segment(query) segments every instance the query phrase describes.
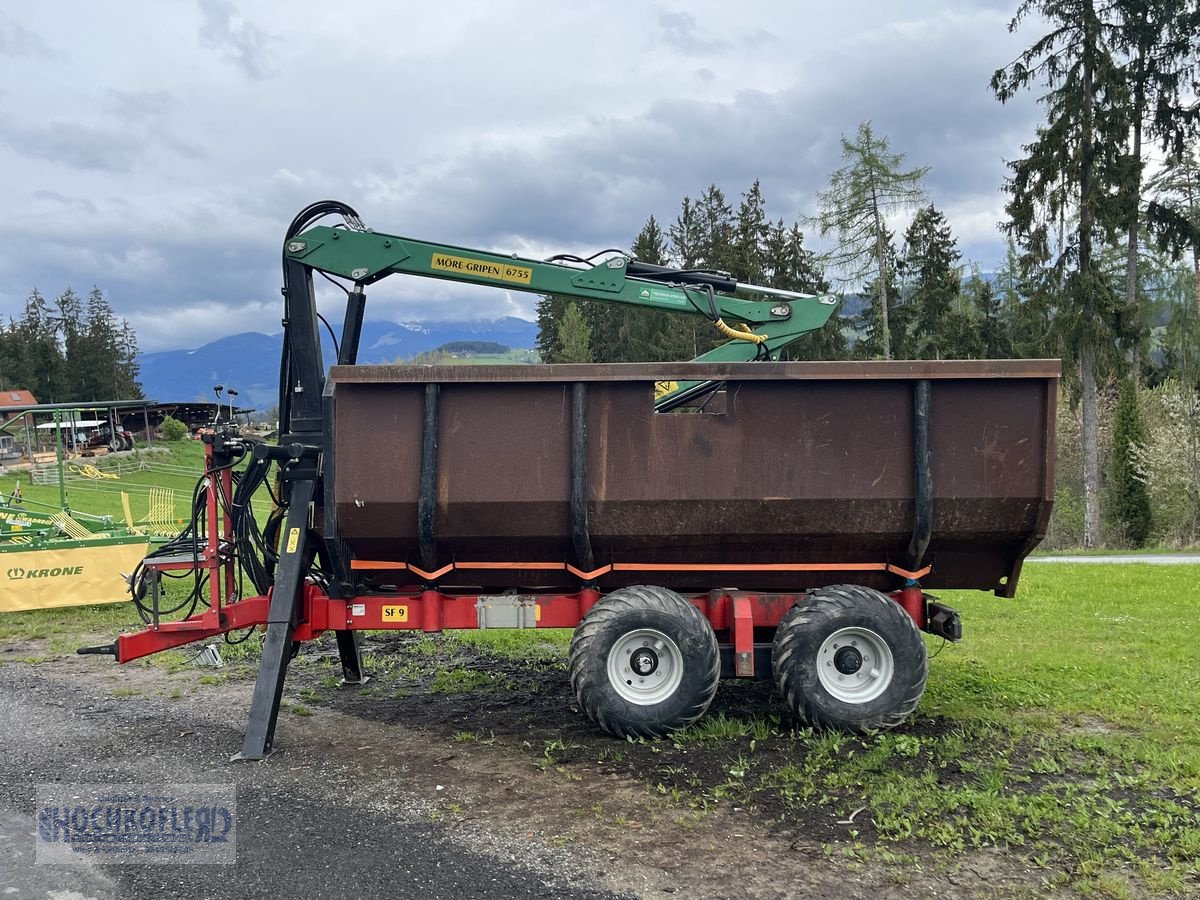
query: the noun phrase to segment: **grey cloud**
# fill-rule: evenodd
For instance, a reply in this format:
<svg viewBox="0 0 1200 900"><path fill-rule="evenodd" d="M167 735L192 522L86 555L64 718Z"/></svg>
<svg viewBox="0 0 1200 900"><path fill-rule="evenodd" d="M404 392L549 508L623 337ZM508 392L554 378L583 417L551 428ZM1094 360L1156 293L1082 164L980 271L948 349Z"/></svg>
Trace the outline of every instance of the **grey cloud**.
<svg viewBox="0 0 1200 900"><path fill-rule="evenodd" d="M686 12L663 12L659 16L658 22L664 43L689 53L700 53L717 51L728 47L727 41L706 38L698 33L695 17Z"/></svg>
<svg viewBox="0 0 1200 900"><path fill-rule="evenodd" d="M0 142L21 155L46 160L84 171L97 171L115 173L130 171L134 163L142 154L144 147L140 139L125 131L75 122L52 122L29 126L21 126L8 122L0 122Z"/></svg>
<svg viewBox="0 0 1200 900"><path fill-rule="evenodd" d="M197 0L203 19L199 36L203 45L220 51L246 75L253 80L263 80L270 74L269 45L272 39L266 32L240 16L234 4L228 0Z"/></svg>
<svg viewBox="0 0 1200 900"><path fill-rule="evenodd" d="M176 102L170 93L164 90L152 91L132 91L110 90L105 93L104 105L108 112L126 122L143 122L161 119L176 106Z"/></svg>
<svg viewBox="0 0 1200 900"><path fill-rule="evenodd" d="M33 192L32 197L37 200L46 201L56 207L63 209L94 215L98 212L98 208L92 200L82 197L71 197L54 190L38 190Z"/></svg>
<svg viewBox="0 0 1200 900"><path fill-rule="evenodd" d="M62 58L62 54L48 46L41 36L12 21L2 21L0 25L0 56L7 56L15 58L52 60Z"/></svg>
<svg viewBox="0 0 1200 900"><path fill-rule="evenodd" d="M17 312L32 282L55 294L67 284L103 287L120 315L135 320L146 349L177 346L236 331L278 329L279 246L286 223L306 203L326 196L348 201L378 230L451 243L521 252L579 251L627 245L651 212L665 225L675 219L680 199L716 182L734 203L754 178L761 178L771 216L793 219L807 212L840 159L838 138L869 118L913 166L931 164L930 188L936 203L973 217L977 235L1004 176L1002 157L1015 155L1037 116L1031 97L1002 107L986 90L989 73L1012 55L1004 14L942 6L945 14L878 28L792 59L784 43L801 48L797 20L766 19L781 39L711 25L710 13L659 21L659 10L648 10L640 24L653 67L611 72L603 102L593 97L553 108L552 91L530 102L514 125L512 107L480 108L470 122L427 104L423 114L363 115L363 140L346 144L327 131L296 147L281 140L276 118L286 99L263 112L252 105L283 85L256 86L253 98L219 95L212 79L190 82L223 53L244 71L263 73L271 38L240 21L225 0L198 0L210 30L199 56L162 79L99 80L66 96L91 124L43 123L16 107L0 127L0 140L18 153L82 168L29 183L30 174L46 167L10 158L9 205L30 213L0 233L1 310ZM392 320L486 316L509 310L494 292L471 293L447 282L393 278L371 290L371 315ZM507 85L487 61L459 55L441 71L429 62L429 85L450 72ZM386 108L378 89L392 61L365 62L358 110ZM724 38L730 46L705 58L666 41L668 31L679 41ZM986 263L1001 251L985 234L963 252ZM763 42L764 52L743 68L740 47L746 38ZM306 104L329 109L330 90L318 81ZM217 124L252 122L233 144ZM350 50L334 41L332 60L342 65ZM442 86L436 98L452 104L461 94ZM203 310L211 309L211 333L199 334ZM675 80L671 86L648 80L664 70ZM731 94L729 89L754 84L764 88ZM703 64L713 75L709 84L697 70ZM594 75L582 61L580 81Z"/></svg>
<svg viewBox="0 0 1200 900"><path fill-rule="evenodd" d="M823 76L771 91L744 91L727 100L656 101L642 114L624 118L592 118L572 133L523 150L476 145L439 177L418 183L395 208L396 214L466 242L497 241L499 236L517 235L552 246L575 242L579 249L613 242L628 243L650 212L663 221L673 220L683 194L694 196L715 181L733 201L756 178L761 178L771 214L791 220L814 211L815 196L841 161L839 138L868 118L891 139L893 149L906 154L908 166L932 165L929 183L932 199L944 207L958 198L997 196L1004 175L1003 156L1018 145L1013 135L1030 130L1037 114L1031 98L1002 107L988 93L987 77L994 64L987 29L978 25L954 27L917 41L897 58L846 55L832 61ZM963 248L990 263L998 249L978 244Z"/></svg>

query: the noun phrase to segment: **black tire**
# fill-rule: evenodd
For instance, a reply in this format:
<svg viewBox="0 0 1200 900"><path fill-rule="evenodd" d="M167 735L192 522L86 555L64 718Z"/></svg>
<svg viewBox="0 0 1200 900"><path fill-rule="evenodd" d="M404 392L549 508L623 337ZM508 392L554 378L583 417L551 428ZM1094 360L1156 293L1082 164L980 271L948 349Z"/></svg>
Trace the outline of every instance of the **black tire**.
<svg viewBox="0 0 1200 900"><path fill-rule="evenodd" d="M568 655L570 682L582 712L605 731L619 737L659 737L688 726L705 713L716 691L720 676L720 661L716 638L710 623L694 605L673 591L653 586L635 586L618 589L598 602L586 615L574 632ZM629 666L618 654L629 653Z"/></svg>
<svg viewBox="0 0 1200 900"><path fill-rule="evenodd" d="M110 452L118 452L123 449L123 442L119 436L114 436L108 441L107 446Z"/></svg>
<svg viewBox="0 0 1200 900"><path fill-rule="evenodd" d="M890 729L902 723L915 710L926 687L928 664L924 640L912 619L898 603L878 591L855 585L837 585L816 590L786 613L776 632L773 647L774 680L788 706L808 724L860 733Z"/></svg>
<svg viewBox="0 0 1200 900"><path fill-rule="evenodd" d="M131 594L139 603L147 600L150 595L152 585L156 582L161 586L162 575L158 570L142 567L131 586Z"/></svg>

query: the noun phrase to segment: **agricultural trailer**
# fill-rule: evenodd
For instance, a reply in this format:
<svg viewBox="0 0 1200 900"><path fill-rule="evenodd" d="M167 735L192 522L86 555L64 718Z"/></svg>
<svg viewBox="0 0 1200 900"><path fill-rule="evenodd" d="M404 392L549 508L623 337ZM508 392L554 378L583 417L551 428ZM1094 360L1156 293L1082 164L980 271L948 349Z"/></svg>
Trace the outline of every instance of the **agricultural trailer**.
<svg viewBox="0 0 1200 900"><path fill-rule="evenodd" d="M723 273L648 265L617 251L539 261L374 232L346 205L327 200L304 209L286 232L283 251L285 313L278 444L256 442L230 423L209 428L194 520L177 539L149 554L133 583L146 628L81 652L112 654L120 663L196 641L266 629L240 759L262 759L271 753L288 663L303 643L333 631L346 683L362 683L359 631L573 627L567 672L581 711L604 730L621 737L666 735L702 717L723 677L772 678L795 715L814 725L863 732L897 726L917 707L928 677L924 632L955 642L963 636L960 614L926 591L966 588L1014 596L1024 558L1043 536L1051 509L1058 361L780 362L781 349L827 322L837 299L739 283ZM690 363L524 366L356 366L367 286L396 273L670 311L707 318L729 341ZM336 365L324 367L312 274L349 281ZM164 609L159 575L184 571L196 579L190 604ZM272 491L277 510L261 528L249 502L259 489ZM337 228L314 225L330 213L342 217Z"/></svg>

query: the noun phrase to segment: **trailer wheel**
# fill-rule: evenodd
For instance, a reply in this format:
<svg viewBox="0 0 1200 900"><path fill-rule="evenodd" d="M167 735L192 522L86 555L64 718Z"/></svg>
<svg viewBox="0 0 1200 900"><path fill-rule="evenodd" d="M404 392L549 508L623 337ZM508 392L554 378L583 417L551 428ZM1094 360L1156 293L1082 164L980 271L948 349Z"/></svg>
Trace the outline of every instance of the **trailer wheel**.
<svg viewBox="0 0 1200 900"><path fill-rule="evenodd" d="M714 696L720 677L720 661L715 635L708 621L693 604L671 590L652 586L631 586L614 591L593 606L576 629L569 648L569 679L582 712L604 730L618 737L658 737L685 727L703 715Z"/></svg>
<svg viewBox="0 0 1200 900"><path fill-rule="evenodd" d="M855 585L837 585L815 591L785 614L776 632L773 648L774 680L789 707L803 720L814 725L862 733L889 729L901 724L918 705L927 681L927 657L924 641L910 616L895 602L878 591Z"/></svg>

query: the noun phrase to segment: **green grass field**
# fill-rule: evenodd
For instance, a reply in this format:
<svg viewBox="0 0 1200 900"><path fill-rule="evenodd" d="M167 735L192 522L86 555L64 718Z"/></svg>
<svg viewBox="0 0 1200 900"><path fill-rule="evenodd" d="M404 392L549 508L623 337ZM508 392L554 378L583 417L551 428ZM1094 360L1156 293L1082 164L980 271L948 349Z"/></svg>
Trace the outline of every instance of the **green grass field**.
<svg viewBox="0 0 1200 900"><path fill-rule="evenodd" d="M1200 651L1200 591L1193 566L1055 564L1026 567L1018 599L1006 600L975 592L943 592L940 597L962 612L966 634L958 646L927 638L932 658L927 693L914 719L897 731L865 738L811 731L775 711L733 706L650 748L657 764L646 786L691 816L725 802L760 810L764 817L803 829L809 821L854 820L826 851L847 861L936 859L949 867L963 854L1000 846L1041 873L1042 887L1104 897L1183 895L1200 891ZM10 614L0 617L0 642L36 642L26 658L32 663L72 651L79 644L138 624L129 605ZM450 645L535 661L564 657L570 632L496 632L449 635ZM724 761L721 778L702 777L690 767L715 753ZM431 692L464 690L452 665ZM227 658L252 664L256 641L231 649ZM149 663L179 667L185 649ZM604 749L624 746L598 737Z"/></svg>
<svg viewBox="0 0 1200 900"><path fill-rule="evenodd" d="M155 488L166 488L173 492L173 522L181 528L189 516L192 494L204 467L204 444L196 439L173 442L156 442L151 450L142 443L133 453L69 460L65 474L68 507L76 514L111 517L117 523L125 522L120 493L128 495L132 515L135 523L146 518L150 511L150 491ZM35 484L28 470L12 470L0 477L0 494L9 497L19 482L23 501L29 509L60 506L60 492L56 474L49 468L50 474ZM255 501L256 511L269 509L270 501L265 496ZM86 473L94 468L102 477L90 477Z"/></svg>

